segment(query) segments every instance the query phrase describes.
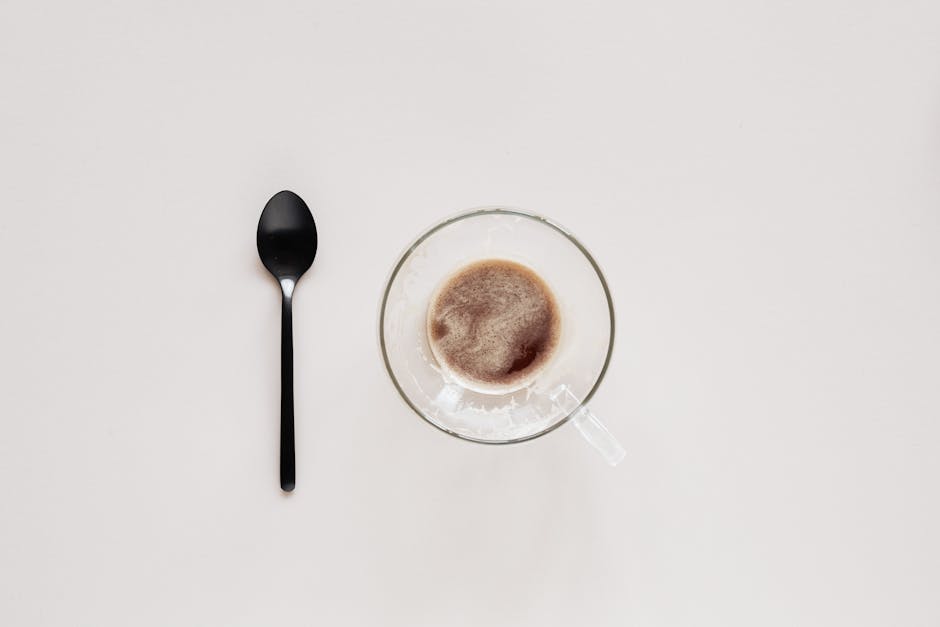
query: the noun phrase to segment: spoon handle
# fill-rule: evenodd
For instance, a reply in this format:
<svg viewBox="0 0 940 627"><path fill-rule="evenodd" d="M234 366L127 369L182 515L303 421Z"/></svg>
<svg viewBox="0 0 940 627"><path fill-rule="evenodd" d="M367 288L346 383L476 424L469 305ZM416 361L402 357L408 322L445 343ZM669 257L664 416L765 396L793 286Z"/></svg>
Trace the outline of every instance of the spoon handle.
<svg viewBox="0 0 940 627"><path fill-rule="evenodd" d="M292 297L294 282L286 278L282 283L282 334L281 357L281 414L280 437L280 482L282 490L290 492L295 488L295 447L294 424L293 375L292 320Z"/></svg>

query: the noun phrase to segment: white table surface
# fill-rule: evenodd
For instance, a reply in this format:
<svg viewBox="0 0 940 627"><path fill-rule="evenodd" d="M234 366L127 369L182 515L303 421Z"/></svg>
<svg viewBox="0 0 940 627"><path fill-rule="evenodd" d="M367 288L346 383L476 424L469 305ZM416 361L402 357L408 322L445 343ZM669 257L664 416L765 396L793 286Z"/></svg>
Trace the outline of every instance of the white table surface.
<svg viewBox="0 0 940 627"><path fill-rule="evenodd" d="M0 4L0 575L0 624L91 626L383 625L402 626L936 626L940 621L940 6L937 2L377 2L7 2ZM538 441L513 447L474 446L438 433L409 412L385 377L376 342L377 301L389 266L409 239L443 215L482 204L511 204L551 215L583 238L608 273L618 311L618 339L611 370L593 405L628 449L625 463L611 470L566 427ZM314 211L320 235L319 257L295 298L298 489L287 497L277 487L278 289L257 260L254 237L258 214L269 196L284 187L302 194Z"/></svg>

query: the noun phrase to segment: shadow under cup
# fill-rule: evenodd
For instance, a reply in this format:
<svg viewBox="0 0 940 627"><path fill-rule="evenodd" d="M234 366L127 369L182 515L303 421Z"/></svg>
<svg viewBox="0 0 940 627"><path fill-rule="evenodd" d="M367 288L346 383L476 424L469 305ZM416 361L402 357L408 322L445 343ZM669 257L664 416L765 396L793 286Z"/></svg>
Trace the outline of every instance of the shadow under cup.
<svg viewBox="0 0 940 627"><path fill-rule="evenodd" d="M598 265L580 242L560 226L540 216L510 208L482 208L463 213L439 223L417 238L393 268L384 292L380 311L379 332L382 355L389 375L405 402L428 423L456 437L482 443L514 443L534 438L553 430L578 413L595 392L609 364L614 334L613 306L608 287ZM463 266L488 258L506 259L522 263L536 272L554 293L562 319L560 341L549 363L524 388L499 394L483 393L467 389L438 364L431 351L426 332L426 316L431 297L441 282Z"/></svg>

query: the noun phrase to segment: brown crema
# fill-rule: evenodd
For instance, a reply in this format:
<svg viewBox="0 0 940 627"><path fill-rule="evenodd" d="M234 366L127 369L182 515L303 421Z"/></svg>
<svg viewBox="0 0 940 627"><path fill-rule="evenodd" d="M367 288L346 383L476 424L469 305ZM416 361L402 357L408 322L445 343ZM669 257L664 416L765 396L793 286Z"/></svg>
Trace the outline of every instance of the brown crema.
<svg viewBox="0 0 940 627"><path fill-rule="evenodd" d="M475 262L459 270L446 280L433 296L428 309L427 330L432 351L439 362L459 377L490 389L511 388L525 383L547 364L557 348L561 325L558 306L548 286L534 271L519 263L501 259L488 259Z"/></svg>

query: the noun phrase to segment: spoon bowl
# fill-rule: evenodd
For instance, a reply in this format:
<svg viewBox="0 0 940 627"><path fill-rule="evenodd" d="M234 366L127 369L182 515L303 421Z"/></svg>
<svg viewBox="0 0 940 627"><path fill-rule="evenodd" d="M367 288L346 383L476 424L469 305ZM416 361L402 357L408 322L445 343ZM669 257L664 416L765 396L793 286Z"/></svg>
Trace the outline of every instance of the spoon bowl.
<svg viewBox="0 0 940 627"><path fill-rule="evenodd" d="M279 281L286 277L296 280L313 264L317 249L317 232L313 217L305 202L295 193L285 190L273 196L266 205L259 221L257 236L257 244L259 255L263 264Z"/></svg>

